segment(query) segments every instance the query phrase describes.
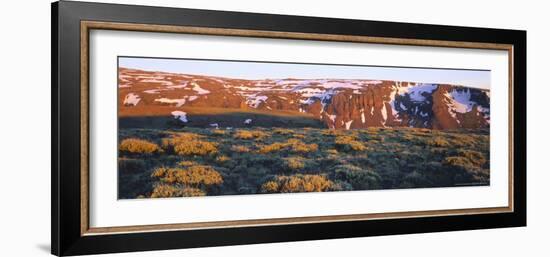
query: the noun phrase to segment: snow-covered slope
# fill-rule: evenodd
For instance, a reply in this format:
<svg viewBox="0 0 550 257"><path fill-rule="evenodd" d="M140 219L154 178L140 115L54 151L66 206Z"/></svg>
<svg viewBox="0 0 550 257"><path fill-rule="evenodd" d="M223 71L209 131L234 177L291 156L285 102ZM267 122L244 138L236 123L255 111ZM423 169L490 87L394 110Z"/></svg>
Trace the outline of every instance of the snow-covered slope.
<svg viewBox="0 0 550 257"><path fill-rule="evenodd" d="M269 113L280 111L306 114L325 123L328 128L345 129L392 126L400 126L443 129L468 128L484 128L490 125L490 91L462 86L380 80L306 79L280 79L246 80L185 74L154 72L119 68L119 83L120 115L124 116L126 112L136 113L138 109L145 115L170 115L170 112L183 110L187 107L211 107L261 110ZM155 108L161 106L165 108Z"/></svg>

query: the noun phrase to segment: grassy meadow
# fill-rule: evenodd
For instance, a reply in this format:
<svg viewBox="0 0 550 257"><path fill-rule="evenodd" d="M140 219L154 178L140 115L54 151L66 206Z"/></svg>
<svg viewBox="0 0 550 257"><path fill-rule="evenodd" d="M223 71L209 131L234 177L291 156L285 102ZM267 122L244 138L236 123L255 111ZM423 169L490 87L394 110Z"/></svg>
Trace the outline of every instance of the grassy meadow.
<svg viewBox="0 0 550 257"><path fill-rule="evenodd" d="M314 128L264 128L258 127L227 129L211 129L187 127L178 129L153 129L119 128L119 154L118 159L119 199L275 193L314 192L464 186L489 184L489 130L467 130L447 131L407 128L375 128L352 130L334 130Z"/></svg>

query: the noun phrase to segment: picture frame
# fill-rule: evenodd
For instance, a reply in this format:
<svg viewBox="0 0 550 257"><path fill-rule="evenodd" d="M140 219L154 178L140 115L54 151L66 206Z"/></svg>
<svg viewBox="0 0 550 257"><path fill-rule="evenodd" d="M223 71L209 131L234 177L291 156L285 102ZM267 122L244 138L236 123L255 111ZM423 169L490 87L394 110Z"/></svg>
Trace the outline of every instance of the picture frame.
<svg viewBox="0 0 550 257"><path fill-rule="evenodd" d="M187 9L62 1L52 4L52 209L52 254L58 256L248 244L403 234L526 226L526 31L356 20ZM507 53L507 109L502 110L507 118L508 133L504 136L509 140L507 149L508 170L502 171L507 175L506 192L507 206L432 210L398 211L375 213L353 213L333 215L225 220L172 223L160 220L146 224L99 227L90 226L92 201L90 171L90 143L93 138L94 124L90 124L90 109L94 103L91 99L91 67L90 32L101 31L153 33L168 35L226 36L250 40L269 39L298 40L307 46L308 42L336 42L393 46L422 46L449 49L478 49L501 50Z"/></svg>

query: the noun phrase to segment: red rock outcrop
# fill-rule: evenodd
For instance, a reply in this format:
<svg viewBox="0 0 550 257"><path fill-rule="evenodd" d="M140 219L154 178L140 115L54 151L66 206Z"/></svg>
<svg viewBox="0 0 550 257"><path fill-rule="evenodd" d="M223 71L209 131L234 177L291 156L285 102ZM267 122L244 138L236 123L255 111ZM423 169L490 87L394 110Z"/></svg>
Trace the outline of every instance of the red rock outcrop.
<svg viewBox="0 0 550 257"><path fill-rule="evenodd" d="M323 122L328 128L347 129L374 127L388 127L401 126L438 129L483 128L489 127L490 122L489 103L489 90L450 85L441 85L388 81L366 80L304 80L300 79L262 80L249 80L213 77L197 75L154 72L119 68L119 116L132 116L169 115L172 111L190 108L201 108L207 113L209 108L222 108L270 113L283 112L287 115L308 115Z"/></svg>

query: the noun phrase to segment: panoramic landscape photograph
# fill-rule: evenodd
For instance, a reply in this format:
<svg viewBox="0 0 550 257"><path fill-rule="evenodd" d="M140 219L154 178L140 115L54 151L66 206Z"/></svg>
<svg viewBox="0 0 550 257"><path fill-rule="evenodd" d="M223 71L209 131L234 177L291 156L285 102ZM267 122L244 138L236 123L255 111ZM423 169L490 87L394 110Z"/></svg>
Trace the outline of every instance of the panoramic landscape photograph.
<svg viewBox="0 0 550 257"><path fill-rule="evenodd" d="M490 70L480 70L297 63L134 57L118 57L118 199L185 197L372 190L412 189L490 185Z"/></svg>

